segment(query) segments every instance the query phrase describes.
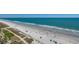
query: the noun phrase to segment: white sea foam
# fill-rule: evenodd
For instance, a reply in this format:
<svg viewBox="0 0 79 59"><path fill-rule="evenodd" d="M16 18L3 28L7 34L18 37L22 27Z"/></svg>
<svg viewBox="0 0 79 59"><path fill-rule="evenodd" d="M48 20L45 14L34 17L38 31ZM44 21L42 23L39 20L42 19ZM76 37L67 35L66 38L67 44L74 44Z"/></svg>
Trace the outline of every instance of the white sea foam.
<svg viewBox="0 0 79 59"><path fill-rule="evenodd" d="M36 40L43 43L48 43L49 44L49 43L55 43L53 41L56 41L57 43L79 43L79 31L76 31L76 30L66 29L66 28L60 28L60 27L56 27L56 26L49 26L49 25L40 25L40 24L36 24L36 23L27 23L28 22L12 21L11 20L9 21L9 20L3 21L5 23L11 26L12 28L15 28L25 33L25 34L27 34L33 37L32 38L34 39L35 42L34 43L36 42ZM50 32L49 30L47 30L48 29L52 30L52 32ZM25 28L26 26L27 28ZM26 32L27 30L28 32ZM40 37L42 37L41 39ZM50 40L52 40L51 42ZM12 24L14 24L12 25ZM33 26L34 25L34 26ZM41 28L41 29L40 29ZM45 29L46 29L46 30ZM37 43L38 43L38 42Z"/></svg>
<svg viewBox="0 0 79 59"><path fill-rule="evenodd" d="M63 28L55 26L44 25L33 23L24 22L16 21L12 21L14 22L18 22L24 24L22 23L27 24L39 26L51 28L55 28L56 29L69 31L75 32L79 32L78 30L69 29L67 28Z"/></svg>
<svg viewBox="0 0 79 59"><path fill-rule="evenodd" d="M76 30L65 28L58 27L56 26L44 25L33 23L24 22L18 21L9 20L1 19L0 21L6 21L13 22L17 22L23 24L27 24L32 25L45 27L58 29L58 30L62 30L74 32L78 32L79 34L79 31L77 30Z"/></svg>

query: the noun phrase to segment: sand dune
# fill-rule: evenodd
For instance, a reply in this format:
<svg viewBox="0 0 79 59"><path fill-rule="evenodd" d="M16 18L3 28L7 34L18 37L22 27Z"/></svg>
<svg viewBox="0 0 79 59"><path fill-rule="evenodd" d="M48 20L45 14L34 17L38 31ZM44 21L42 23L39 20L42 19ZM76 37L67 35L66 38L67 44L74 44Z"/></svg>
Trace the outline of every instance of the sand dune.
<svg viewBox="0 0 79 59"><path fill-rule="evenodd" d="M61 28L60 29L47 27L45 26L46 27L38 25L34 25L26 23L26 24L18 22L5 21L1 21L7 24L11 27L16 28L21 31L24 32L24 33L29 35L33 37L34 41L31 43L35 43L48 44L52 44L50 43L54 44L58 44L56 43L60 44L64 44L71 43L69 44L75 43L75 44L79 43L79 32L74 32L76 31L72 32L74 31L68 31ZM61 29L63 30L60 30Z"/></svg>

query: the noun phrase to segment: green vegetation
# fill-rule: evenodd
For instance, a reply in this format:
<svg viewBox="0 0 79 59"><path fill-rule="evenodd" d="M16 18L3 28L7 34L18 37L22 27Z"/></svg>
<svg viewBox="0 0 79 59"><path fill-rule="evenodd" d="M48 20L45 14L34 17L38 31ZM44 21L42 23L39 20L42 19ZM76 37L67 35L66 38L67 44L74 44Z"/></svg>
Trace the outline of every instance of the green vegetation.
<svg viewBox="0 0 79 59"><path fill-rule="evenodd" d="M1 25L0 23L0 30L1 32L1 28L10 27L7 25Z"/></svg>
<svg viewBox="0 0 79 59"><path fill-rule="evenodd" d="M0 25L0 28L4 28L9 26L4 25Z"/></svg>
<svg viewBox="0 0 79 59"><path fill-rule="evenodd" d="M12 36L15 36L13 34L8 31L4 30L3 32L6 40L10 40Z"/></svg>

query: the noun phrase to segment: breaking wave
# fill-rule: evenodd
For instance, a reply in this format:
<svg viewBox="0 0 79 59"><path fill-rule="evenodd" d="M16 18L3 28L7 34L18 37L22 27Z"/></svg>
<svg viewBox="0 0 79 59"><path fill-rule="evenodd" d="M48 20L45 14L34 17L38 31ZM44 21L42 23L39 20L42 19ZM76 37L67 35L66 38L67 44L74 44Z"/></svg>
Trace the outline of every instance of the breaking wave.
<svg viewBox="0 0 79 59"><path fill-rule="evenodd" d="M24 22L18 21L6 20L3 21L7 21L11 22L9 21L16 22L23 24L27 24L32 25L45 27L52 28L53 29L54 28L60 30L62 30L74 32L78 32L79 34L79 31L77 30L76 30L65 28L58 27L56 26L44 25L33 23Z"/></svg>

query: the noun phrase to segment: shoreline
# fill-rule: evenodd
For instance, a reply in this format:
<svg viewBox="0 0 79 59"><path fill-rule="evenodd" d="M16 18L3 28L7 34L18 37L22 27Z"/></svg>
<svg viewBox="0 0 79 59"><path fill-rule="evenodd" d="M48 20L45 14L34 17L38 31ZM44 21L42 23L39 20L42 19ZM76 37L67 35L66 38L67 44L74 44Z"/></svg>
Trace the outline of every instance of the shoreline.
<svg viewBox="0 0 79 59"><path fill-rule="evenodd" d="M17 21L7 20L4 19L0 20L0 21L4 22L3 21L11 22L15 22L25 24L33 25L45 27L59 29L57 30L62 30L74 32L79 32L79 30L66 28L56 26L46 25L42 24L44 25L39 24L26 22Z"/></svg>
<svg viewBox="0 0 79 59"><path fill-rule="evenodd" d="M9 25L14 28L16 28L21 31L27 34L32 36L34 39L38 40L43 43L48 44L55 43L56 42L61 44L64 43L62 44L67 43L65 44L70 43L79 43L79 36L76 35L79 35L79 33L75 32L71 32L71 31L66 32L61 30L61 32L59 29L44 27L40 26L36 25L38 26L29 24L24 24L16 22L6 21L2 21L5 23ZM55 41L55 42L54 43L54 41Z"/></svg>

